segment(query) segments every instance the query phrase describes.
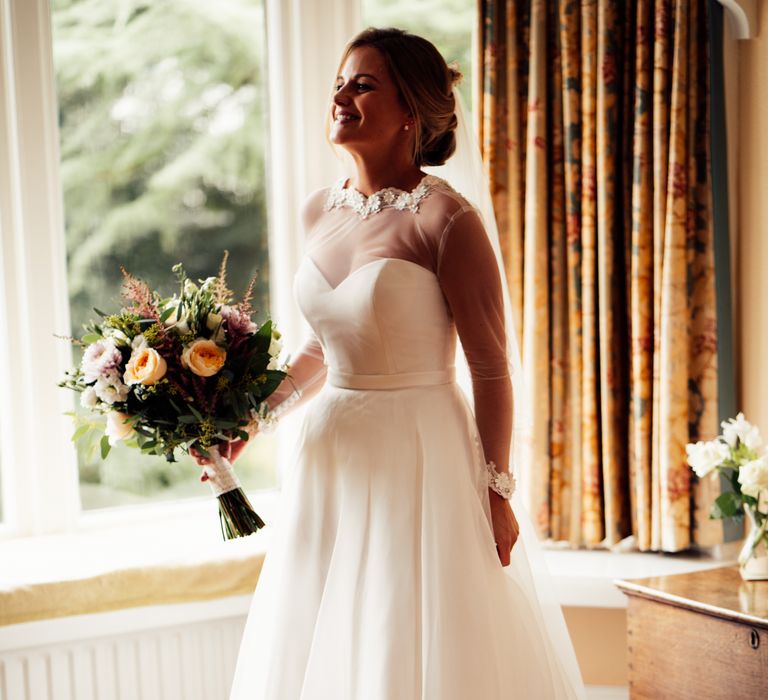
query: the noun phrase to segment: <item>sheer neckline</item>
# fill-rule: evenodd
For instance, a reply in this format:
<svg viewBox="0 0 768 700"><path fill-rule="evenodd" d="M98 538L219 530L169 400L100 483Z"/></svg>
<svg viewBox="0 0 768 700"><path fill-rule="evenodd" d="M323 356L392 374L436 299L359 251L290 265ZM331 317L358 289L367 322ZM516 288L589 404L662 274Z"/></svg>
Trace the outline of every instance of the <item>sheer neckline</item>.
<svg viewBox="0 0 768 700"><path fill-rule="evenodd" d="M387 208L393 208L399 210L408 210L414 213L418 212L419 205L424 198L439 185L448 183L436 176L425 174L413 190L408 191L393 187L383 188L367 196L352 187L345 187L348 178L340 178L330 189L324 207L327 212L338 207L346 206L351 208L364 219Z"/></svg>

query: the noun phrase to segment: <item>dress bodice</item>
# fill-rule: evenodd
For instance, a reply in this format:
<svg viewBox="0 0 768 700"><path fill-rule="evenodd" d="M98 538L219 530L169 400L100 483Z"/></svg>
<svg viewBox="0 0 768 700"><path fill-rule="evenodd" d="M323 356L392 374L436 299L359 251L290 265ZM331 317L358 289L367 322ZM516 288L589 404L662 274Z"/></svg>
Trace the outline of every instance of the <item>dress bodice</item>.
<svg viewBox="0 0 768 700"><path fill-rule="evenodd" d="M330 284L311 257L306 256L297 274L295 289L298 304L323 348L327 365L338 372L368 375L402 374L446 370L453 365L455 353L455 330L435 273L409 260L393 258L378 258L358 267L335 285Z"/></svg>
<svg viewBox="0 0 768 700"><path fill-rule="evenodd" d="M458 339L469 367L476 418L486 456L500 465L508 463L512 416L511 382L507 362L503 296L498 264L479 212L442 179L426 175L415 189L406 193L390 187L367 197L342 183L315 192L305 203L302 216L306 234L306 253L293 282L298 305L314 333L292 357L289 379L272 396L272 406L311 394L324 383L354 389L386 389L451 382Z"/></svg>

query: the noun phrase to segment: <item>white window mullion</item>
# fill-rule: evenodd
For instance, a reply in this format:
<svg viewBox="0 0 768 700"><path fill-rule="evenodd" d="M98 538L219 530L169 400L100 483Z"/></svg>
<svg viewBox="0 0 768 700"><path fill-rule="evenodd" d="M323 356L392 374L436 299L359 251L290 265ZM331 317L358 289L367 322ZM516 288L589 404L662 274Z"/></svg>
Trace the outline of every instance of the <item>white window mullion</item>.
<svg viewBox="0 0 768 700"><path fill-rule="evenodd" d="M17 534L33 534L65 530L75 524L79 511L79 492L75 451L69 439L72 431L71 420L63 413L73 408L72 394L56 387L73 357L68 343L53 336L70 333L62 197L59 175L59 144L49 8L48 0L0 0L0 233L2 240L0 299L0 364L3 373L0 436L2 451L4 510L6 521Z"/></svg>
<svg viewBox="0 0 768 700"><path fill-rule="evenodd" d="M268 161L270 189L269 193L271 310L291 346L301 336L302 326L292 295L292 282L303 248L300 214L301 203L313 190L332 183L340 174L340 165L326 140L325 123L334 75L340 55L346 43L361 27L360 0L331 0L321 3L308 0L266 0L269 91L269 144Z"/></svg>
<svg viewBox="0 0 768 700"><path fill-rule="evenodd" d="M330 0L320 3L309 0L265 0L267 36L267 59L269 110L269 131L267 160L269 193L270 311L285 336L287 350L295 350L306 331L292 294L292 283L304 248L300 214L302 202L314 190L332 183L340 174L340 165L326 140L325 123L335 71L343 47L361 26L361 0ZM291 416L278 431L278 464L286 463L292 447L296 416Z"/></svg>

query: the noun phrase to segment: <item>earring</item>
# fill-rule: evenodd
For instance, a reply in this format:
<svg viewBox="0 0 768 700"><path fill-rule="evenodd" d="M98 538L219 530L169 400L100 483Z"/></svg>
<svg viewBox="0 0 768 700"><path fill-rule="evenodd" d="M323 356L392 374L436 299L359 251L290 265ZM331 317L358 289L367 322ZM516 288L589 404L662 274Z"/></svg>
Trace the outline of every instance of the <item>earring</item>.
<svg viewBox="0 0 768 700"><path fill-rule="evenodd" d="M404 125L404 130L407 131L409 130L409 125L407 124Z"/></svg>

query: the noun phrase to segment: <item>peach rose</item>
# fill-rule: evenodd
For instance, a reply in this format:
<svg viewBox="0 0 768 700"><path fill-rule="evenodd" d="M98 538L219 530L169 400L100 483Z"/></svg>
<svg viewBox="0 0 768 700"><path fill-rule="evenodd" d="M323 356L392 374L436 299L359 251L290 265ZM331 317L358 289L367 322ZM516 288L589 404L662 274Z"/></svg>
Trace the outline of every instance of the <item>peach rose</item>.
<svg viewBox="0 0 768 700"><path fill-rule="evenodd" d="M154 349L147 346L141 347L141 346L134 350L127 364L124 376L125 383L129 385L138 384L150 385L155 383L163 377L167 370L167 364L164 358Z"/></svg>
<svg viewBox="0 0 768 700"><path fill-rule="evenodd" d="M105 434L107 435L110 445L114 446L118 441L123 440L132 435L134 431L133 426L129 423L130 415L116 411L111 411L107 414L106 425L106 429Z"/></svg>
<svg viewBox="0 0 768 700"><path fill-rule="evenodd" d="M181 356L181 360L182 366L188 369L198 376L205 377L209 377L214 375L221 369L225 362L226 358L226 351L211 340L199 338L186 346Z"/></svg>

